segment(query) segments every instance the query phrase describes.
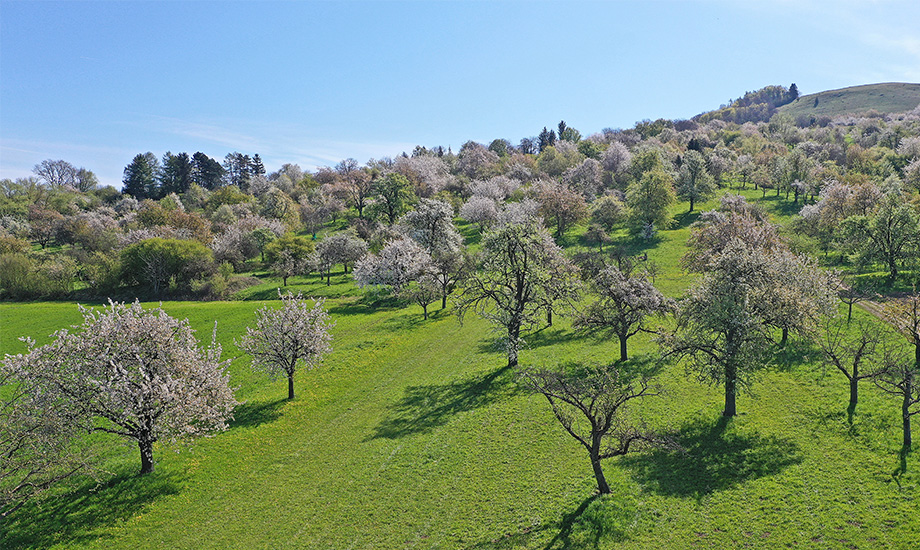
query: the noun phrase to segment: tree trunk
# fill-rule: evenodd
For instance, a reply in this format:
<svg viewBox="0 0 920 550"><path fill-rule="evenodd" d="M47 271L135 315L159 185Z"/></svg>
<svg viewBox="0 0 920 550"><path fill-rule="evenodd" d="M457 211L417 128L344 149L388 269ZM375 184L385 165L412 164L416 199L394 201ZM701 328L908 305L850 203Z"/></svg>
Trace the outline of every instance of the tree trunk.
<svg viewBox="0 0 920 550"><path fill-rule="evenodd" d="M786 346L788 340L788 336L789 332L788 327L783 326L785 327L782 327L782 333L781 340L779 344L780 347L783 348Z"/></svg>
<svg viewBox="0 0 920 550"><path fill-rule="evenodd" d="M327 272L327 278L326 276L327 282L327 286L330 286L331 284L331 268L329 272Z"/></svg>
<svg viewBox="0 0 920 550"><path fill-rule="evenodd" d="M441 310L442 308L442 310L446 308L446 303L447 293L446 291L442 291Z"/></svg>
<svg viewBox="0 0 920 550"><path fill-rule="evenodd" d="M141 467L140 474L143 475L151 473L154 471L153 453L152 447L153 443L153 437L149 434L141 434L138 439L139 448L141 457Z"/></svg>
<svg viewBox="0 0 920 550"><path fill-rule="evenodd" d="M737 369L733 363L725 366L725 405L723 413L723 417L732 417L736 416L736 407L735 398L736 400Z"/></svg>
<svg viewBox="0 0 920 550"><path fill-rule="evenodd" d="M854 411L857 405L858 399L858 380L855 369L854 370L854 376L850 380L850 397L849 402L848 411Z"/></svg>
<svg viewBox="0 0 920 550"><path fill-rule="evenodd" d="M547 316L546 318L547 326L552 326L553 322L553 313L552 308L547 308Z"/></svg>
<svg viewBox="0 0 920 550"><path fill-rule="evenodd" d="M694 209L694 199L692 196L689 200L689 212L691 212L692 213Z"/></svg>
<svg viewBox="0 0 920 550"><path fill-rule="evenodd" d="M592 448L591 453L590 452L593 471L598 485L598 490L600 494L610 494L611 490L602 470L601 461L599 457L599 451Z"/></svg>
<svg viewBox="0 0 920 550"><path fill-rule="evenodd" d="M427 305L423 305L423 319L426 320L428 319Z"/></svg>
<svg viewBox="0 0 920 550"><path fill-rule="evenodd" d="M508 349L508 366L512 368L518 366L518 351L520 328L520 324L513 324L509 326Z"/></svg>
<svg viewBox="0 0 920 550"><path fill-rule="evenodd" d="M287 284L288 276L283 276L283 286L285 286L286 288Z"/></svg>
<svg viewBox="0 0 920 550"><path fill-rule="evenodd" d="M911 426L911 417L909 412L910 396L910 391L905 391L902 402L903 437L903 446L904 450L910 450L912 445ZM910 388L910 383L905 387Z"/></svg>
<svg viewBox="0 0 920 550"><path fill-rule="evenodd" d="M289 372L288 377L288 399L291 400L295 398L294 389L294 374Z"/></svg>
<svg viewBox="0 0 920 550"><path fill-rule="evenodd" d="M619 335L620 351L620 361L626 361L628 357L627 356L627 337L624 335Z"/></svg>

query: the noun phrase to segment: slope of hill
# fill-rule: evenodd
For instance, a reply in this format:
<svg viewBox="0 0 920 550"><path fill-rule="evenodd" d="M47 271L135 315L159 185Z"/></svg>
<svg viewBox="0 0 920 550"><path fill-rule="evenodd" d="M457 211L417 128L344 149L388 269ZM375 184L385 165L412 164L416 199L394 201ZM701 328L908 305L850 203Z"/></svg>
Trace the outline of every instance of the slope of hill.
<svg viewBox="0 0 920 550"><path fill-rule="evenodd" d="M902 83L883 83L850 87L801 96L797 100L778 108L778 113L786 114L795 118L799 116L827 116L832 117L848 114L861 113L872 110L882 113L894 113L908 111L920 105L920 84Z"/></svg>

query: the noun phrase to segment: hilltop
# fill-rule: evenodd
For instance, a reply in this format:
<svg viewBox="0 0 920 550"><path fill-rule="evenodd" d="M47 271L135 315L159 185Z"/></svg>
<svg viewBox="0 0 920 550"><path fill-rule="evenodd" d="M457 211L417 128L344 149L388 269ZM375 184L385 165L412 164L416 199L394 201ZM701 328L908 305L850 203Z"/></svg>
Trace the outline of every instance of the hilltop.
<svg viewBox="0 0 920 550"><path fill-rule="evenodd" d="M867 112L873 110L883 114L909 111L920 105L920 84L902 83L883 83L876 84L856 86L801 96L796 100L778 108L777 112L796 118L800 116L830 117Z"/></svg>

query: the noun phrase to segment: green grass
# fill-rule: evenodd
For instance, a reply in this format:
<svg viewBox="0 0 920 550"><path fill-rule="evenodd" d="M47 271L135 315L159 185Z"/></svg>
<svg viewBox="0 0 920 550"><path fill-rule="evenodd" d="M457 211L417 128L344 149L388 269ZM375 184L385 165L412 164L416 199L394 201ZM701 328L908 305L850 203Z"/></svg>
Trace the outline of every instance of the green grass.
<svg viewBox="0 0 920 550"><path fill-rule="evenodd" d="M437 311L425 322L418 307L367 300L339 273L330 287L314 278L292 278L289 288L324 297L335 322L333 351L319 369L297 374L295 401L285 401L286 384L253 372L233 344L265 299L274 299L279 281L267 280L233 302L164 302L163 307L176 317L187 317L201 340L208 341L215 319L241 405L228 431L185 447L157 446L157 472L142 479L133 475L140 466L136 448L116 439L108 440L101 484L81 479L56 489L50 499L27 506L10 518L0 534L1 548L442 548L449 549L570 548L911 548L920 534L920 517L916 512L918 458L900 455L898 403L866 384L852 425L846 421L846 381L820 367L817 350L801 342L775 360L738 400L739 417L721 422L721 389L700 384L679 365L664 365L658 377L666 395L643 402L640 412L654 428L673 431L686 452L648 452L605 462L614 495L598 499L587 455L560 427L542 398L519 390L487 324L471 316L461 326L449 311ZM529 335L520 361L525 365L551 365L568 361L606 362L618 356L618 342L573 333L567 320ZM16 337L29 334L43 344L54 329L80 322L74 303L0 304L0 345L6 354L25 350ZM690 283L678 270L690 221L685 204L674 206L679 224L650 243L623 242L637 252L644 251L663 268L657 285L676 296ZM655 346L645 334L629 340L634 363L654 363ZM784 201L762 201L779 222L792 215Z"/></svg>
<svg viewBox="0 0 920 550"><path fill-rule="evenodd" d="M885 83L851 87L802 96L797 100L779 108L777 112L788 114L794 118L800 115L811 116L836 116L861 113L871 110L875 110L881 113L898 113L911 110L920 105L920 84L898 83Z"/></svg>

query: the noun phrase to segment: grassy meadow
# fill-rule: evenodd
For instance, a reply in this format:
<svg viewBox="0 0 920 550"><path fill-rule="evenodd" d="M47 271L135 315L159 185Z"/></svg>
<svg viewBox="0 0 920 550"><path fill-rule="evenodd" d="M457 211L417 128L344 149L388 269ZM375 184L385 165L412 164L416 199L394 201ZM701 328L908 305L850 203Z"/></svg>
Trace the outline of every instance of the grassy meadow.
<svg viewBox="0 0 920 550"><path fill-rule="evenodd" d="M899 402L864 383L854 422L847 422L847 380L821 366L819 350L806 342L793 342L786 351L771 350L775 360L738 399L739 417L722 420L722 389L700 383L679 364L656 365L656 344L645 334L630 339L631 366L657 369L663 396L645 400L633 411L653 427L674 432L684 451L652 451L606 461L605 470L614 494L598 499L587 453L557 423L543 397L520 390L487 323L471 315L461 324L437 303L428 322L418 306L373 301L339 271L328 286L316 277L292 278L290 289L323 298L335 323L333 349L320 368L296 375L296 400L286 401L286 382L254 373L233 342L254 319L254 311L276 296L278 281L267 279L232 302L163 302L171 315L188 319L203 343L209 340L214 321L240 404L229 431L185 445L157 444L155 473L140 478L138 448L118 439L99 439L100 479L79 478L55 488L49 499L27 505L0 525L0 548L107 549L350 549L809 548L914 548L920 534L918 454L900 455ZM560 315L553 325L527 335L521 365L550 366L570 361L607 363L619 356L617 340L572 332L569 320ZM0 303L0 348L4 354L24 351L18 336L32 336L42 345L52 331L81 321L74 303ZM674 209L677 224L650 244L632 246L662 267L655 285L676 297L693 281L678 268L693 215L681 204ZM780 222L789 218L788 202L769 197L762 201ZM579 227L566 236L568 248L579 247Z"/></svg>
<svg viewBox="0 0 920 550"><path fill-rule="evenodd" d="M832 90L801 96L798 100L778 108L778 112L786 114L794 118L801 115L812 116L836 116L849 113L859 113L872 109L882 113L898 113L912 110L920 104L920 85L907 83L884 83L850 87L836 90Z"/></svg>

